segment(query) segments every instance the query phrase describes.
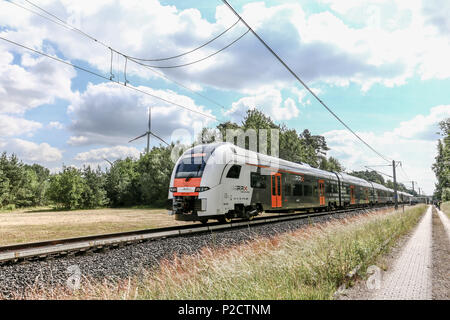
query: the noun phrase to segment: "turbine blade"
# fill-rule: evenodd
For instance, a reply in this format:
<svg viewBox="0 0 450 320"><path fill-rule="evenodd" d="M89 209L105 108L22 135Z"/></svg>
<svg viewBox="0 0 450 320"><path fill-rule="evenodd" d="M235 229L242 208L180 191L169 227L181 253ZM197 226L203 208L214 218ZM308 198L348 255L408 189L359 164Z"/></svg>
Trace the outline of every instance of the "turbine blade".
<svg viewBox="0 0 450 320"><path fill-rule="evenodd" d="M151 132L148 132L155 137L160 140L168 146L169 146L169 144L161 138L155 134Z"/></svg>
<svg viewBox="0 0 450 320"><path fill-rule="evenodd" d="M135 138L129 141L129 143L130 143L143 137L147 135L148 134L150 133L148 132L147 132L143 134L142 135Z"/></svg>

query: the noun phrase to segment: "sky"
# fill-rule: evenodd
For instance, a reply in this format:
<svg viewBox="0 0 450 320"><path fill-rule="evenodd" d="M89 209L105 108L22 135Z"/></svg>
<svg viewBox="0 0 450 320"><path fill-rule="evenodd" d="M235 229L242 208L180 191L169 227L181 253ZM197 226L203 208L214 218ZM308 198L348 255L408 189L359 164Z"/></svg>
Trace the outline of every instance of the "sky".
<svg viewBox="0 0 450 320"><path fill-rule="evenodd" d="M148 107L152 107L152 130L168 141L193 140L198 128L215 126L222 121L230 120L240 123L246 110L256 108L267 114L276 122L301 131L308 128L312 133L325 136L330 150L327 155L336 157L348 171L363 170L369 165L391 176L392 170L385 161L347 131L263 46L252 33L248 33L228 48L204 61L180 68L146 68L115 53L111 56L111 48L128 56L148 60L175 56L189 51L209 41L233 25L238 20L220 0L177 0L122 1L12 0L0 2L0 37L7 39L101 75L102 78L12 44L0 39L0 150L16 154L26 163L38 163L58 172L63 166L106 165L105 158L111 161L129 156L136 157L145 149L146 139L127 142L147 130ZM431 168L436 152L439 122L450 116L450 2L443 0L346 0L247 1L229 0L231 4L249 24L325 103L371 146L386 157L402 163L397 169L398 180L409 186L413 180L427 194L432 194L436 180ZM246 32L246 26L239 22L221 37L198 50L175 59L142 62L154 66L181 65L201 59L228 45ZM33 4L61 19L57 24L42 17L48 15ZM108 80L112 74L117 82L129 81L126 87ZM62 22L75 27L85 33L75 32ZM152 139L152 146L160 145L156 139ZM153 96L176 103L170 104Z"/></svg>

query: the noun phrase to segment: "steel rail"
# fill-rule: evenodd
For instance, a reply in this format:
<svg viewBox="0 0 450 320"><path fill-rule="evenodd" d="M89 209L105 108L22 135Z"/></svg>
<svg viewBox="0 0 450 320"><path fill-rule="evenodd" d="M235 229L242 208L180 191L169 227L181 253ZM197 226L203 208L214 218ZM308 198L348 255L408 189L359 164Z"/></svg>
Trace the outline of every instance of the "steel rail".
<svg viewBox="0 0 450 320"><path fill-rule="evenodd" d="M341 213L345 213L367 209L379 209L388 208L392 206L377 206L375 207L365 207L351 208L342 210L313 213L281 213L274 215L263 217L257 217L250 221L246 220L239 220L226 224L217 222L204 225L196 224L133 231L62 239L38 242L17 244L4 246L0 246L0 265L8 263L16 263L30 260L45 259L50 257L63 256L89 251L94 251L112 247L117 247L134 243L171 237L176 237L209 232L248 227L252 225L258 225L274 223L282 221L297 220L320 216L330 216Z"/></svg>

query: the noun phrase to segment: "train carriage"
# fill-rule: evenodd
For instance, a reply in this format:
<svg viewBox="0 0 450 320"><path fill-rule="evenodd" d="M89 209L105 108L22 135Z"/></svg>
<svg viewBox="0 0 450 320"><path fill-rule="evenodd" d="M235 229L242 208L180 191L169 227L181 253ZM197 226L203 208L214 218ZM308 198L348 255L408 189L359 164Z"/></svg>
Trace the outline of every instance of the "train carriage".
<svg viewBox="0 0 450 320"><path fill-rule="evenodd" d="M209 218L228 222L235 218L251 219L262 211L271 212L291 212L299 210L321 211L321 210L355 206L366 206L377 203L387 203L392 200L389 196L389 189L344 173L330 172L313 168L305 164L295 163L243 149L229 143L216 143L196 146L186 151L176 163L171 177L169 195L169 213L174 215L177 220L206 222Z"/></svg>

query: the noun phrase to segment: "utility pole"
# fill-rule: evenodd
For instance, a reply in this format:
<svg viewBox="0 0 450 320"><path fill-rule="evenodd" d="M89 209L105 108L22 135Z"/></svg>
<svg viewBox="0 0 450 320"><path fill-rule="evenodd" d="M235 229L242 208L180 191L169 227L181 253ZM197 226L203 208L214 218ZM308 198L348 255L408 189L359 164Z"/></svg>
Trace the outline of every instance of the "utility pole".
<svg viewBox="0 0 450 320"><path fill-rule="evenodd" d="M148 108L149 116L149 120L148 125L149 131L147 132L151 132L151 107ZM147 143L146 154L150 153L149 152L150 144L150 134L148 134L147 137Z"/></svg>
<svg viewBox="0 0 450 320"><path fill-rule="evenodd" d="M393 172L394 186L394 192L395 208L397 211L398 207L398 200L397 189L396 172L396 163L394 159L392 163L393 168Z"/></svg>

